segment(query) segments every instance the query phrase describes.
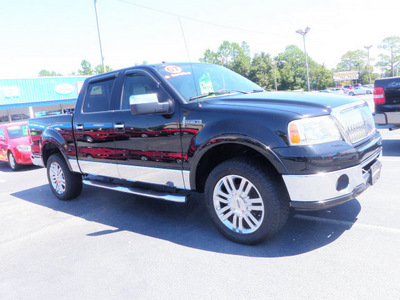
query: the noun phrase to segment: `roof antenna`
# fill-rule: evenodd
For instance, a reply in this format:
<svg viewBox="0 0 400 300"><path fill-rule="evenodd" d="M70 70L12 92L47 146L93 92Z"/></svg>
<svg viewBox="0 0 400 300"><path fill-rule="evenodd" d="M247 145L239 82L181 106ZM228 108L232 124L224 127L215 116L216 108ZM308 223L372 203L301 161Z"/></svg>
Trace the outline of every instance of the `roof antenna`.
<svg viewBox="0 0 400 300"><path fill-rule="evenodd" d="M178 16L179 23L180 25L183 38L186 49L187 54L191 69L192 73L193 80L197 95L199 95L199 93L196 82L193 70L193 68L189 52L185 36L183 28L181 21L181 18Z"/></svg>

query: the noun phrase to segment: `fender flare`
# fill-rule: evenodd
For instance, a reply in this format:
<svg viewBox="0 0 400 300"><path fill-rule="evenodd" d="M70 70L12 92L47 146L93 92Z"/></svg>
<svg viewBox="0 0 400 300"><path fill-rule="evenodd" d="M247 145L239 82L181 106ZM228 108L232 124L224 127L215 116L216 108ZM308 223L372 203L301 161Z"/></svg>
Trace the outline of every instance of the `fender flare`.
<svg viewBox="0 0 400 300"><path fill-rule="evenodd" d="M45 163L45 157L43 154L43 150L50 145L52 145L56 147L62 155L68 167L71 171L73 171L71 167L68 155L66 151L66 149L68 146L65 141L63 137L58 133L58 131L50 127L45 130L42 135L41 140L42 138L42 143L41 150L43 163ZM46 163L48 158L49 157L46 157Z"/></svg>
<svg viewBox="0 0 400 300"><path fill-rule="evenodd" d="M217 146L224 144L238 144L246 146L258 152L270 162L280 174L286 174L290 173L276 153L267 145L260 141L252 137L240 134L224 134L222 135L214 136L201 144L193 156L192 161L190 168L190 186L195 189L196 187L196 177L197 167L203 156L210 150Z"/></svg>

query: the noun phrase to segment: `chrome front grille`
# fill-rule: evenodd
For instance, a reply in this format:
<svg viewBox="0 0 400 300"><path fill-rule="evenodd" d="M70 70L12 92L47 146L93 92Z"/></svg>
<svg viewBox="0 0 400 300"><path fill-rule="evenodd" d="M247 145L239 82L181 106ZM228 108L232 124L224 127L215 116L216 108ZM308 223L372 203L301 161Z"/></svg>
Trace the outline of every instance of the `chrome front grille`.
<svg viewBox="0 0 400 300"><path fill-rule="evenodd" d="M342 108L340 107L334 110L332 114L337 120L341 126L345 134L350 142L354 144L366 138L372 134L375 130L375 125L372 113L367 104L364 101L362 104L358 104Z"/></svg>

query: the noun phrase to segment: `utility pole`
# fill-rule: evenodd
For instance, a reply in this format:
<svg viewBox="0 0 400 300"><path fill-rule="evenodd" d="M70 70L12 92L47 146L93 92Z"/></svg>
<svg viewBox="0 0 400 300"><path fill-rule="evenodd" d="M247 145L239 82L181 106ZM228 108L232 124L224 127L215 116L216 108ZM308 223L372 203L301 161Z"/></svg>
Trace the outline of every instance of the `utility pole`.
<svg viewBox="0 0 400 300"><path fill-rule="evenodd" d="M306 70L307 77L308 91L310 91L309 73L308 68L308 64L306 48L305 39L306 34L309 32L310 28L308 27L306 27L304 31L301 29L296 31L296 33L301 34L303 36L304 50L305 54Z"/></svg>
<svg viewBox="0 0 400 300"><path fill-rule="evenodd" d="M99 24L98 17L97 4L97 0L94 0L94 4L96 17L97 26L99 42L101 58L102 63L103 73L105 72L104 59L102 49L101 40Z"/></svg>
<svg viewBox="0 0 400 300"><path fill-rule="evenodd" d="M368 55L368 66L369 80L370 85L371 83L371 77L370 62L370 53L369 51L372 46L373 45L368 45L370 46L364 46L365 49L367 49Z"/></svg>

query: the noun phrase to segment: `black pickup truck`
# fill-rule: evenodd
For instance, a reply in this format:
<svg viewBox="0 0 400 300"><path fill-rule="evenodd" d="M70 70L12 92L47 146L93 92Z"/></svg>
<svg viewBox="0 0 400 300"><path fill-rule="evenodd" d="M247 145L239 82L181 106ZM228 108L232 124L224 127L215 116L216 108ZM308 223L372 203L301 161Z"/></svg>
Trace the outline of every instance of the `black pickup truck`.
<svg viewBox="0 0 400 300"><path fill-rule="evenodd" d="M400 129L400 77L393 77L389 78L376 79L374 85L374 90L373 92L375 107L374 119L376 124L381 125L390 125L389 129Z"/></svg>
<svg viewBox="0 0 400 300"><path fill-rule="evenodd" d="M319 210L338 205L357 196L379 178L381 166L380 162L382 139L375 127L372 113L365 102L356 101L347 97L293 93L267 92L252 82L229 70L217 65L196 63L176 63L133 67L87 78L78 97L74 114L31 119L29 123L33 163L46 167L50 186L56 197L65 201L80 195L82 183L129 193L184 203L192 190L204 193L211 220L223 235L237 243L254 244L272 236L282 228L287 220L290 207L302 210Z"/></svg>

